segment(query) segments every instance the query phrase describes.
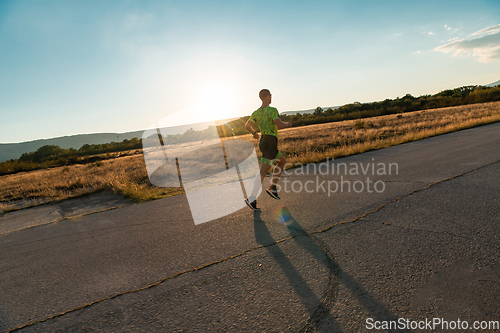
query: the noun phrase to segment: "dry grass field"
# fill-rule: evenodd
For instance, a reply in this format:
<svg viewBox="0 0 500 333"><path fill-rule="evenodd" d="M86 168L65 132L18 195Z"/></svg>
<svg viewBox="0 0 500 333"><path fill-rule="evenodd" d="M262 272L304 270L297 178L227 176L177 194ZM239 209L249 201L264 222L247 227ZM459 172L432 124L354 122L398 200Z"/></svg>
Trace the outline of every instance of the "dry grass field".
<svg viewBox="0 0 500 333"><path fill-rule="evenodd" d="M177 194L183 192L177 188L161 188L152 186L148 180L143 154L107 160L85 165L75 165L17 173L0 177L0 207L5 211L13 210L20 206L30 206L49 201L58 201L106 189L110 189L116 192L139 202Z"/></svg>
<svg viewBox="0 0 500 333"><path fill-rule="evenodd" d="M282 130L279 135L280 151L286 153L287 161L293 164L300 163L318 162L330 158L335 158L382 148L429 137L499 121L500 121L500 101L491 103L477 104L419 111L347 121L314 125L303 127Z"/></svg>
<svg viewBox="0 0 500 333"><path fill-rule="evenodd" d="M500 102L487 103L420 111L333 123L321 124L287 129L280 131L279 148L291 164L316 162L331 158L336 158L399 144L494 122L500 121ZM57 201L106 189L110 189L137 202L141 202L182 193L181 188L162 188L151 185L148 179L143 154L107 160L85 165L74 165L14 174L0 177L0 207L5 211L13 210L43 202ZM238 138L253 143L258 151L257 143L249 134Z"/></svg>

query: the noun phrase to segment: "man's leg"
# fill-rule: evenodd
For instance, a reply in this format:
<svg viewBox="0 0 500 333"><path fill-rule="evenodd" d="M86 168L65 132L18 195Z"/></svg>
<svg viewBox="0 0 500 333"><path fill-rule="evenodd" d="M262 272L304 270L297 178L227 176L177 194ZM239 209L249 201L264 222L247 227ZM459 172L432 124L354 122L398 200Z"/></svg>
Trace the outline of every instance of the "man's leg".
<svg viewBox="0 0 500 333"><path fill-rule="evenodd" d="M262 153L261 164L259 173L254 179L253 186L253 190L250 196L245 200L246 204L250 206L254 210L256 210L256 204L253 202L255 201L259 191L262 187L263 182L265 177L272 166L273 162L271 159L277 156L281 157L281 153L277 150L277 138L272 136L268 136L266 137L262 137L260 142L259 147Z"/></svg>
<svg viewBox="0 0 500 333"><path fill-rule="evenodd" d="M285 157L278 152L278 157L273 161L278 163L277 164L273 170L272 183L271 187L265 191L269 194L269 195L275 199L280 199L276 185L286 164L286 160Z"/></svg>
<svg viewBox="0 0 500 333"><path fill-rule="evenodd" d="M260 174L261 184L263 183L264 179L272 166L271 164L263 163L262 162L260 169Z"/></svg>
<svg viewBox="0 0 500 333"><path fill-rule="evenodd" d="M283 155L278 159L278 163L275 167L273 171L272 181L272 185L276 185L281 175L286 163L286 160L284 156Z"/></svg>
<svg viewBox="0 0 500 333"><path fill-rule="evenodd" d="M260 190L265 177L271 167L271 164L263 163L261 163L259 175L258 173L254 179L252 192L249 198L248 198L250 202L253 202L256 198L259 190Z"/></svg>

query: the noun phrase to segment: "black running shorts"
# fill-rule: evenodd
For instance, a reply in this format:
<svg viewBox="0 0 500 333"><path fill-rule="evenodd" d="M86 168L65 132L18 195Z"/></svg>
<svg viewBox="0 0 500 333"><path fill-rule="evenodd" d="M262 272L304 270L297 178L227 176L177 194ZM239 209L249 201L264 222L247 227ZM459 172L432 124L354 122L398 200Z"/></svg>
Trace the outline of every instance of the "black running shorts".
<svg viewBox="0 0 500 333"><path fill-rule="evenodd" d="M280 158L282 154L278 151L277 144L278 140L276 136L272 135L262 135L259 144L259 148L262 153L261 163L272 165L272 160Z"/></svg>

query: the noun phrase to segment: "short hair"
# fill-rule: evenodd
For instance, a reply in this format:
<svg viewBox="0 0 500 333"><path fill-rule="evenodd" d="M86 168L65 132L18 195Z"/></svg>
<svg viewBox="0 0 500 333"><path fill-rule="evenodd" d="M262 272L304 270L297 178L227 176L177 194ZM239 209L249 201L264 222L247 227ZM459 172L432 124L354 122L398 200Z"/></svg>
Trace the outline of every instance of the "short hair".
<svg viewBox="0 0 500 333"><path fill-rule="evenodd" d="M267 89L262 89L259 93L259 98L262 100L267 97L267 96L271 94L269 90Z"/></svg>

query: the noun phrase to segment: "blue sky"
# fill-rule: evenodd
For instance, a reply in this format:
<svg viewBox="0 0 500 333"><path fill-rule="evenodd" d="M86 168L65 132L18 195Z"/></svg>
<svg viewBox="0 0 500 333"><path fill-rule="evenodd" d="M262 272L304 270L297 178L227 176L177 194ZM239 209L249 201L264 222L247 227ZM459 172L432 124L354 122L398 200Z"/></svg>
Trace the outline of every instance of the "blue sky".
<svg viewBox="0 0 500 333"><path fill-rule="evenodd" d="M180 123L249 114L260 105L258 91L265 87L273 92L273 105L280 111L286 111L382 100L410 94L418 96L465 85L487 84L500 80L500 1L492 1L180 1L0 1L0 143L17 142L75 134L143 130L158 120L178 111Z"/></svg>

